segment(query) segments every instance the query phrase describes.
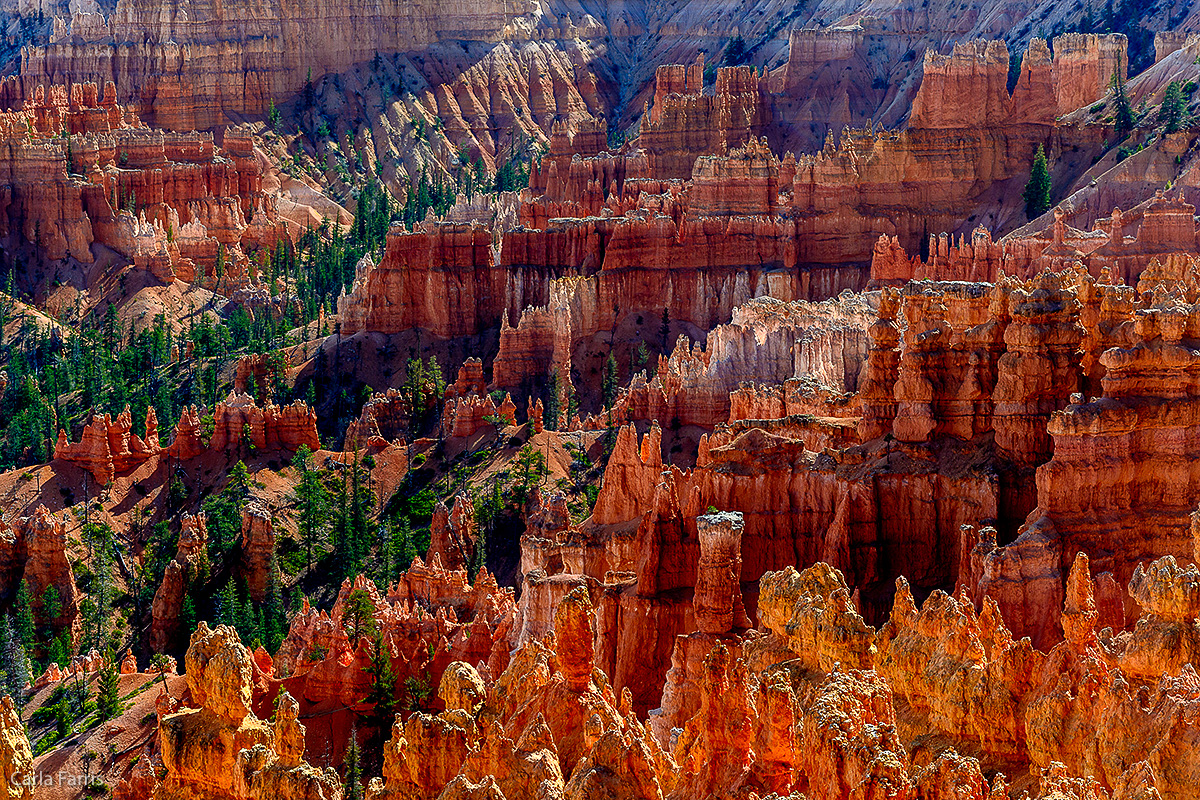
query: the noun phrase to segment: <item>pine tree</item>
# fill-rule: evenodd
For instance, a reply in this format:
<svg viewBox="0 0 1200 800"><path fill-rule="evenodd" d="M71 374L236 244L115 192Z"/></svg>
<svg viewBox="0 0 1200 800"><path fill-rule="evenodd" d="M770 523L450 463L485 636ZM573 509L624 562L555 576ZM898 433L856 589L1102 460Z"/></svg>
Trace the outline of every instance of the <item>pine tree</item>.
<svg viewBox="0 0 1200 800"><path fill-rule="evenodd" d="M348 493L346 477L344 473L337 485L336 495L337 505L334 515L333 535L334 561L338 577L344 579L352 576L350 548L350 529L348 509Z"/></svg>
<svg viewBox="0 0 1200 800"><path fill-rule="evenodd" d="M1026 214L1028 219L1032 220L1044 214L1051 206L1050 192L1051 188L1051 182L1048 170L1047 161L1043 146L1039 144L1034 160L1030 176L1023 195L1026 207Z"/></svg>
<svg viewBox="0 0 1200 800"><path fill-rule="evenodd" d="M185 647L190 640L192 634L196 628L199 622L191 590L185 593L180 616L180 628L179 632Z"/></svg>
<svg viewBox="0 0 1200 800"><path fill-rule="evenodd" d="M329 514L329 495L321 479L320 473L311 466L310 453L305 445L300 447L294 463L298 464L301 472L300 482L296 489L296 501L299 507L298 526L301 540L306 550L306 566L311 570L314 548L319 547Z"/></svg>
<svg viewBox="0 0 1200 800"><path fill-rule="evenodd" d="M44 623L48 625L53 625L58 618L61 612L61 596L55 586L51 585L47 589L43 597L42 608L42 618Z"/></svg>
<svg viewBox="0 0 1200 800"><path fill-rule="evenodd" d="M263 618L262 628L267 650L273 655L277 652L286 634L287 622L284 607L278 565L273 558L267 592L263 607Z"/></svg>
<svg viewBox="0 0 1200 800"><path fill-rule="evenodd" d="M312 70L309 66L307 73L306 81L302 91L302 104L304 109L312 108L315 103L315 90L312 81Z"/></svg>
<svg viewBox="0 0 1200 800"><path fill-rule="evenodd" d="M1172 81L1167 86L1158 116L1158 123L1164 126L1164 132L1169 134L1178 131L1183 121L1186 107L1185 100L1179 81Z"/></svg>
<svg viewBox="0 0 1200 800"><path fill-rule="evenodd" d="M388 581L397 580L402 574L406 572L418 555L413 536L407 517L402 514L390 526L388 549L392 559L389 563L389 570Z"/></svg>
<svg viewBox="0 0 1200 800"><path fill-rule="evenodd" d="M237 596L232 576L227 582L216 599L216 607L214 616L217 625L226 625L237 628L238 619Z"/></svg>
<svg viewBox="0 0 1200 800"><path fill-rule="evenodd" d="M619 385L617 369L617 363L614 355L611 351L605 363L602 381L602 398L605 409L611 409L616 398Z"/></svg>
<svg viewBox="0 0 1200 800"><path fill-rule="evenodd" d="M1007 88L1010 95L1012 94L1019 79L1023 57L1015 48L1010 52L1007 82Z"/></svg>
<svg viewBox="0 0 1200 800"><path fill-rule="evenodd" d="M1135 121L1131 105L1125 90L1124 80L1121 76L1122 66L1119 57L1117 64L1112 75L1110 83L1114 94L1115 104L1115 129L1117 140L1123 140L1133 129Z"/></svg>
<svg viewBox="0 0 1200 800"><path fill-rule="evenodd" d="M357 738L357 730L352 727L345 756L345 765L344 796L345 800L363 800L364 796L362 781L361 753Z"/></svg>
<svg viewBox="0 0 1200 800"><path fill-rule="evenodd" d="M396 705L395 692L396 678L391 662L390 654L379 630L374 630L372 660L367 670L372 682L365 702L374 705L373 715L379 727L384 730L389 729Z"/></svg>
<svg viewBox="0 0 1200 800"><path fill-rule="evenodd" d="M351 506L348 555L350 562L350 572L357 574L360 570L366 554L368 541L367 524L368 509L364 508L367 501L366 493L362 492L358 455L356 450L352 467L352 483Z"/></svg>
<svg viewBox="0 0 1200 800"><path fill-rule="evenodd" d="M543 425L548 430L557 430L560 414L560 404L561 384L559 371L557 368L552 372L548 388L548 398L544 410Z"/></svg>
<svg viewBox="0 0 1200 800"><path fill-rule="evenodd" d="M35 640L36 626L31 608L27 581L23 579L20 583L14 601L15 628L19 639L26 648L32 646Z"/></svg>
<svg viewBox="0 0 1200 800"><path fill-rule="evenodd" d="M486 569L487 529L483 526L478 527L474 551L472 555L469 574L472 581L476 580L481 570Z"/></svg>
<svg viewBox="0 0 1200 800"><path fill-rule="evenodd" d="M92 570L92 579L87 596L81 606L81 611L84 618L85 648L103 649L108 631L114 597L112 578L112 562L113 532L106 524L86 523L83 527L82 536L88 546Z"/></svg>
<svg viewBox="0 0 1200 800"><path fill-rule="evenodd" d="M24 689L30 678L28 661L25 649L16 632L11 615L5 615L0 621L0 670L3 676L2 690L20 704L23 699Z"/></svg>
<svg viewBox="0 0 1200 800"><path fill-rule="evenodd" d="M343 613L343 626L351 643L354 647L360 638L376 635L378 631L378 624L375 617L376 609L369 593L365 589L357 588L352 590L347 599L346 607Z"/></svg>
<svg viewBox="0 0 1200 800"><path fill-rule="evenodd" d="M97 709L100 720L112 719L120 714L121 708L119 693L119 675L113 659L106 659L98 679Z"/></svg>

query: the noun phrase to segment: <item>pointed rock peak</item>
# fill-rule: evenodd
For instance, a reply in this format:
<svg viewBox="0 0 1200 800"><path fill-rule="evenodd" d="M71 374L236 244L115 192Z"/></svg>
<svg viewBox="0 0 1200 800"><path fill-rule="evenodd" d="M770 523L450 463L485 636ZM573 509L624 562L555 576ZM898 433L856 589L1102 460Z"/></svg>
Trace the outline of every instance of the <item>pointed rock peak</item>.
<svg viewBox="0 0 1200 800"><path fill-rule="evenodd" d="M526 726L516 744L516 751L522 753L532 753L540 751L550 751L557 759L557 748L551 731L542 713L540 711Z"/></svg>
<svg viewBox="0 0 1200 800"><path fill-rule="evenodd" d="M919 614L909 583L902 575L896 579L896 591L891 618L892 623L898 626L908 627L914 624Z"/></svg>
<svg viewBox="0 0 1200 800"><path fill-rule="evenodd" d="M555 614L556 652L558 656L559 666L569 688L576 692L585 692L590 684L594 660L594 622L593 607L586 587L581 586L571 591L560 603Z"/></svg>
<svg viewBox="0 0 1200 800"><path fill-rule="evenodd" d="M1088 557L1085 553L1079 552L1073 564L1068 579L1066 590L1065 605L1061 620L1065 638L1072 643L1083 643L1093 638L1098 617L1093 591L1093 586Z"/></svg>

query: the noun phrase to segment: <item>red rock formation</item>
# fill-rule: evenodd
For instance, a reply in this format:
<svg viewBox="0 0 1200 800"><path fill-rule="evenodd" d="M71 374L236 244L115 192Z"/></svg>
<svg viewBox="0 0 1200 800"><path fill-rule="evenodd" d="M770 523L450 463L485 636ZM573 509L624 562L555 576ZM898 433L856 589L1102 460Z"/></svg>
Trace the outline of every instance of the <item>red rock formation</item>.
<svg viewBox="0 0 1200 800"><path fill-rule="evenodd" d="M28 800L33 797L33 784L25 782L33 775L33 756L27 734L11 697L7 695L0 699L0 775L5 780L7 797L13 800Z"/></svg>
<svg viewBox="0 0 1200 800"><path fill-rule="evenodd" d="M185 596L191 581L196 579L201 562L206 558L207 541L206 518L203 513L193 516L185 513L180 520L181 529L175 557L165 568L162 581L156 590L151 608L152 621L149 636L150 648L157 653L169 650L179 634L179 619Z"/></svg>
<svg viewBox="0 0 1200 800"><path fill-rule="evenodd" d="M435 506L430 526L430 545L425 559L431 564L436 556L448 570L465 570L470 564L475 554L477 536L474 505L469 495L461 494L455 497L452 510L448 508L444 502L440 502Z"/></svg>
<svg viewBox="0 0 1200 800"><path fill-rule="evenodd" d="M100 486L107 484L115 475L127 473L160 452L157 417L153 407L149 407L146 414L144 438L131 433L132 425L128 405L114 420L108 413L102 416L93 415L91 422L84 426L79 443L70 443L64 430L60 428L54 455L54 459L76 464L90 472Z"/></svg>
<svg viewBox="0 0 1200 800"><path fill-rule="evenodd" d="M303 761L305 727L297 722L299 706L287 692L280 693L273 725L258 719L251 711L253 660L232 629L222 625L211 631L203 621L193 635L186 659L186 672L191 701L199 706L168 714L160 720L158 741L165 773L160 791L173 796L202 793L212 796L243 799L258 798L319 798L333 800L341 797L341 784L333 769L319 770Z"/></svg>
<svg viewBox="0 0 1200 800"><path fill-rule="evenodd" d="M910 128L921 129L963 128L989 128L1004 123L1012 113L1012 104L1007 87L1008 49L1002 41L976 41L955 44L952 54L944 55L929 50L925 53L921 90L914 99L910 119Z"/></svg>
<svg viewBox="0 0 1200 800"><path fill-rule="evenodd" d="M394 388L390 388L384 392L377 392L363 405L359 418L351 421L347 428L345 443L346 449L382 448L392 441L404 439L404 434L408 432L411 420L411 411L402 392Z"/></svg>
<svg viewBox="0 0 1200 800"><path fill-rule="evenodd" d="M760 135L769 115L766 80L751 66L718 68L715 92L710 96L702 95L704 62L702 56L696 63L686 68L680 65L666 65L658 67L654 103L648 110L648 121L644 121L637 142L649 154L651 170L657 177L682 178L691 174L693 162L701 155L718 154L745 144L747 140Z"/></svg>
<svg viewBox="0 0 1200 800"><path fill-rule="evenodd" d="M397 227L388 232L386 249L378 267L365 257L359 264L351 291L338 299L338 311L342 335L350 335L366 330L392 333L419 326L443 337L469 335L494 325L500 318L505 291L502 271L494 269L490 232L479 224L424 223L411 233Z"/></svg>
<svg viewBox="0 0 1200 800"><path fill-rule="evenodd" d="M501 428L506 424L516 424L515 412L517 407L507 392L498 408L489 394L478 395L472 394L455 399L449 397L443 406L442 417L442 430L445 435L451 437L471 437L485 426L499 422Z"/></svg>
<svg viewBox="0 0 1200 800"><path fill-rule="evenodd" d="M744 419L775 419L807 413L833 417L841 396L856 389L868 345L866 330L875 319L871 302L861 298L846 296L817 303L800 300L784 302L768 297L758 297L734 309L730 324L717 326L708 334L704 349L681 337L668 359L660 358L652 379L639 373L620 391L611 413L616 422L639 420L712 428L725 421ZM587 418L583 425L588 428L607 427L608 414Z"/></svg>
<svg viewBox="0 0 1200 800"><path fill-rule="evenodd" d="M248 147L250 159L237 152L241 135L249 143L251 135L231 130L226 136L230 151L215 147L211 133L164 133L145 128L134 113L116 104L114 83L107 81L102 99L94 83L73 83L68 102L66 86L50 85L48 95L43 85L23 79L10 79L0 91L0 169L10 186L3 202L9 212L0 224L0 235L8 235L10 219L21 237L35 245L39 258L58 259L70 256L85 263L93 262L92 243L103 244L164 282L177 276L189 281L206 276L215 281L215 262L219 245L224 247L230 275L226 288L238 288L233 275L244 275L248 264L246 250L272 246L287 233L287 225L277 212L274 198L264 195L259 164Z"/></svg>
<svg viewBox="0 0 1200 800"><path fill-rule="evenodd" d="M215 406L212 413L213 425L210 433L204 430L196 407L185 408L176 427L174 439L166 451L171 457L182 460L194 458L208 451L235 453L243 447L266 452L287 451L296 452L302 445L314 452L320 448L315 412L300 400L286 406L276 406L269 403L264 407L258 406L247 394L233 394Z"/></svg>
<svg viewBox="0 0 1200 800"><path fill-rule="evenodd" d="M485 383L483 371L483 364L481 359L472 357L465 360L458 372L455 382L446 387L446 398L453 398L463 397L469 394L485 394Z"/></svg>
<svg viewBox="0 0 1200 800"><path fill-rule="evenodd" d="M707 660L714 646L727 647L738 657L742 651L740 637L731 635L751 627L745 612L740 582L741 568L740 550L743 519L740 513L728 512L697 517L700 551L692 610L696 631L676 638L671 658L671 668L666 675L661 706L650 726L661 743L669 741L671 728L680 728L695 715L701 704L704 681L708 674Z"/></svg>
<svg viewBox="0 0 1200 800"><path fill-rule="evenodd" d="M385 645L389 650L400 690L408 678L438 682L445 667L455 660L487 665L490 673L496 676L508 665L508 641L513 629L516 607L511 590L501 590L484 570L474 584L468 583L466 570L445 570L436 555L428 566L419 557L401 580L382 593L369 581L360 576L355 582L345 581L330 613L316 611L307 605L293 617L288 634L275 657L275 672L306 707L334 699L345 704L357 704L369 690L369 675L364 671L372 658L368 639L350 640L341 620L351 590L362 588L371 596Z"/></svg>
<svg viewBox="0 0 1200 800"><path fill-rule="evenodd" d="M747 647L747 657L752 667L760 668L795 658L803 668L812 672L830 672L839 664L854 669L866 669L872 667L875 648L873 630L864 623L851 601L850 591L841 573L821 561L799 573L792 567L764 575L760 582L757 613L760 629L767 634Z"/></svg>
<svg viewBox="0 0 1200 800"><path fill-rule="evenodd" d="M258 503L250 502L242 510L240 569L251 599L257 603L262 603L266 598L274 567L275 545L276 537L271 512Z"/></svg>
<svg viewBox="0 0 1200 800"><path fill-rule="evenodd" d="M1172 304L1133 310L1133 346L1111 348L1102 354L1104 397L1084 402L1084 396L1073 395L1071 404L1051 417L1048 434L1053 437L1053 458L1037 470L1038 506L1020 539L1004 548L985 543L978 546L978 563L968 581L978 596L994 595L1011 626L1043 646L1061 635L1052 618L1035 627L1025 613L1060 602L1070 559L1080 550L1091 554L1096 571L1112 573L1118 585L1127 585L1138 562L1166 554L1190 559L1192 549L1190 474L1174 446L1165 443L1187 436L1188 353L1194 336L1186 306ZM1028 575L1033 562L1043 564L1036 580L1026 579L1016 586L1007 582L1015 574ZM1151 458L1157 469L1148 474L1127 465ZM1131 619L1137 615L1132 597L1124 596L1124 617ZM1127 544L1114 552L1106 543L1115 535Z"/></svg>
<svg viewBox="0 0 1200 800"><path fill-rule="evenodd" d="M1063 114L1081 107L1104 95L1115 73L1123 82L1128 64L1126 52L1126 42L1122 36L1107 36L1092 34L1066 34L1054 40L1053 81L1056 93L1058 112Z"/></svg>
<svg viewBox="0 0 1200 800"><path fill-rule="evenodd" d="M1062 210L1056 208L1054 225L1047 231L1030 236L1012 234L995 243L986 229L977 227L970 238L941 235L929 237L928 258L909 257L895 237L880 236L872 254L871 281L878 285L897 285L913 279L997 281L1003 273L1029 279L1046 270L1059 271L1081 263L1095 279L1118 280L1134 286L1152 263L1165 261L1174 253L1199 253L1193 206L1183 200L1182 195L1168 197L1160 190L1133 215L1114 208L1109 218L1096 220L1093 231L1081 231L1066 224ZM1136 237L1126 237L1125 229L1138 223Z"/></svg>
<svg viewBox="0 0 1200 800"><path fill-rule="evenodd" d="M12 582L6 586L6 593L11 595L22 580L26 583L29 595L33 600L33 613L38 623L49 627L57 634L65 631L69 633L73 641L78 637L82 623L79 610L80 593L76 586L73 569L66 553L68 544L64 522L39 503L31 516L18 518L12 528L0 520L0 537L9 567L7 576ZM57 611L53 615L46 602L46 594L51 588L57 595Z"/></svg>
<svg viewBox="0 0 1200 800"><path fill-rule="evenodd" d="M741 536L744 525L741 513L729 512L697 517L697 527L700 550L694 600L694 612L697 628L703 633L714 635L728 634L736 627L743 628L750 626L745 613L740 586L741 568Z"/></svg>
<svg viewBox="0 0 1200 800"><path fill-rule="evenodd" d="M718 641L701 661L695 708L669 734L668 752L633 710L630 692L615 695L597 661L606 611L582 584L564 595L555 613L555 633L525 642L503 672L476 669L461 661L446 663L439 679L440 714L419 712L397 719L384 753L383 777L372 781L368 795L378 800L424 796L533 798L546 794L576 798L616 796L691 798L801 792L813 797L1007 797L1008 779L984 780L983 769L1040 776L1040 797L1187 797L1196 784L1196 705L1200 681L1175 643L1194 639L1200 578L1166 558L1136 575L1133 588L1146 614L1133 633L1096 632L1098 613L1087 558L1080 555L1072 570L1062 624L1069 637L1047 654L1013 638L990 599L978 614L969 600L935 592L918 610L905 581L900 581L890 621L877 633L858 617L841 574L825 565L764 575L759 593L762 631L737 648ZM226 725L248 711L249 694L226 693L207 677L214 670L189 653L191 692ZM279 761L296 764L302 752L294 731L298 708L283 694L273 736ZM168 772L183 761L167 746ZM175 732L184 726L168 715L163 728Z"/></svg>

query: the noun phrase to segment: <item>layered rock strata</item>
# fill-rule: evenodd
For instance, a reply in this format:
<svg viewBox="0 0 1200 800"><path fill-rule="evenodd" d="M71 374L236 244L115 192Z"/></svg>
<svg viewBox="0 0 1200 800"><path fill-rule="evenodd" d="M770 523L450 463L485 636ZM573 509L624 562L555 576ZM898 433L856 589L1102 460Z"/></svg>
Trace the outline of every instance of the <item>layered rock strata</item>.
<svg viewBox="0 0 1200 800"><path fill-rule="evenodd" d="M51 629L56 636L66 632L72 641L76 641L81 632L82 620L79 607L81 594L76 585L74 570L67 553L68 542L65 522L40 503L29 517L16 517L11 522L0 520L0 594L12 599L23 581L31 601L31 610L37 623Z"/></svg>
<svg viewBox="0 0 1200 800"><path fill-rule="evenodd" d="M1116 281L1135 286L1151 264L1167 260L1173 254L1199 254L1194 206L1184 200L1182 191L1172 197L1159 190L1136 215L1114 208L1109 217L1095 220L1092 231L1082 231L1067 224L1061 211L1056 209L1054 223L1045 231L1032 235L1011 234L996 242L986 228L978 227L969 236L930 235L927 257L909 256L895 236L882 235L874 246L871 264L871 282L875 285L897 285L910 280L956 280L996 282L1004 274L1028 278L1046 270L1059 270L1081 264L1096 280Z"/></svg>
<svg viewBox="0 0 1200 800"><path fill-rule="evenodd" d="M195 9L178 3L155 10L131 0L125 0L108 16L76 12L69 21L58 20L49 46L30 46L22 50L21 79L25 89L57 81L115 83L119 102L137 102L144 115L160 127L178 130L215 127L245 114L265 114L271 101L281 102L304 85L307 76L339 72L356 63L370 61L377 52L420 50L443 39L495 42L518 33L507 27L535 7L521 3L473 2L451 11L436 5L351 6L335 10L317 6L231 4Z"/></svg>
<svg viewBox="0 0 1200 800"><path fill-rule="evenodd" d="M188 132L166 133L145 127L134 113L117 103L113 82L58 84L27 83L24 78L7 80L0 88L0 171L8 185L1 202L7 212L0 221L0 237L15 234L33 246L35 257L55 260L69 257L88 264L94 261L93 244L105 245L164 282L177 278L217 285L217 259L226 267L221 288L228 293L251 283L249 251L274 247L279 240L300 233L278 211L275 199L264 193L261 168L249 130L230 127L218 148L211 133Z"/></svg>

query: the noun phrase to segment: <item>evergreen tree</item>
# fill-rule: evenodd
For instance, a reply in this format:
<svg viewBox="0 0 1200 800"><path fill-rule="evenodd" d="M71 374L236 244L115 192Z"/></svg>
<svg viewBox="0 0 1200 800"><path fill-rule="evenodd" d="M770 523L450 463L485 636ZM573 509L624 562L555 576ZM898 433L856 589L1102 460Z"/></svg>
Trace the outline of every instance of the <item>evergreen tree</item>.
<svg viewBox="0 0 1200 800"><path fill-rule="evenodd" d="M479 526L477 533L474 552L473 552L470 565L469 575L472 581L476 580L481 570L486 569L487 528L483 526Z"/></svg>
<svg viewBox="0 0 1200 800"><path fill-rule="evenodd" d="M348 499L347 478L344 474L337 484L336 495L336 508L334 512L333 531L334 562L338 577L342 579L352 577L353 572L351 561L350 529L348 507Z"/></svg>
<svg viewBox="0 0 1200 800"><path fill-rule="evenodd" d="M220 494L206 500L203 505L206 515L206 527L209 535L208 554L210 562L219 565L225 554L234 544L241 533L242 515L242 508L250 492L249 475L244 462L238 461L230 470L227 484Z"/></svg>
<svg viewBox="0 0 1200 800"><path fill-rule="evenodd" d="M1010 95L1013 93L1019 79L1023 57L1014 47L1009 56L1009 64L1007 82L1007 88Z"/></svg>
<svg viewBox="0 0 1200 800"><path fill-rule="evenodd" d="M232 576L227 582L216 599L216 606L214 616L217 625L226 625L237 628L238 620L238 610L236 590Z"/></svg>
<svg viewBox="0 0 1200 800"><path fill-rule="evenodd" d="M314 549L320 546L329 514L329 496L319 473L311 464L311 456L307 446L301 446L294 463L298 464L301 472L300 481L295 492L299 512L298 525L301 541L306 551L306 566L311 570Z"/></svg>
<svg viewBox="0 0 1200 800"><path fill-rule="evenodd" d="M348 553L351 567L350 572L357 574L360 570L367 553L368 545L367 519L369 513L367 492L362 491L359 463L356 450L352 467L352 483L351 508L349 526L349 542Z"/></svg>
<svg viewBox="0 0 1200 800"><path fill-rule="evenodd" d="M731 39L726 48L723 57L723 64L726 66L735 66L745 64L749 56L749 51L743 38L739 35Z"/></svg>
<svg viewBox="0 0 1200 800"><path fill-rule="evenodd" d="M343 616L343 625L351 643L354 647L360 638L377 635L378 631L378 624L375 617L376 609L369 593L364 589L356 588L349 594Z"/></svg>
<svg viewBox="0 0 1200 800"><path fill-rule="evenodd" d="M390 582L396 580L407 571L417 556L417 552L409 522L406 516L402 514L390 523L386 550L388 554L386 582Z"/></svg>
<svg viewBox="0 0 1200 800"><path fill-rule="evenodd" d="M306 81L302 91L302 107L306 109L312 108L315 103L315 90L312 81L312 70L309 66L307 73Z"/></svg>
<svg viewBox="0 0 1200 800"><path fill-rule="evenodd" d="M566 414L568 421L572 420L578 415L579 409L579 403L578 396L572 384L567 383L567 407Z"/></svg>
<svg viewBox="0 0 1200 800"><path fill-rule="evenodd" d="M635 374L643 369L649 360L649 351L644 342L640 342L637 348L632 355L631 365L632 363L631 374Z"/></svg>
<svg viewBox="0 0 1200 800"><path fill-rule="evenodd" d="M1164 132L1169 134L1178 131L1183 121L1186 109L1186 104L1182 89L1178 81L1172 81L1167 86L1158 116L1158 123L1164 126Z"/></svg>
<svg viewBox="0 0 1200 800"><path fill-rule="evenodd" d="M35 642L36 626L30 603L27 580L21 579L14 601L14 607L15 627L18 638L25 647L29 649Z"/></svg>
<svg viewBox="0 0 1200 800"><path fill-rule="evenodd" d="M1039 145L1033 163L1029 180L1024 191L1023 196L1025 202L1027 218L1031 220L1043 215L1051 206L1051 183L1045 154L1043 146Z"/></svg>
<svg viewBox="0 0 1200 800"><path fill-rule="evenodd" d="M373 636L372 662L367 669L371 679L370 689L365 701L374 706L373 715L378 726L384 730L389 729L394 716L396 703L395 694L396 677L391 662L390 654L380 631L376 629Z"/></svg>
<svg viewBox="0 0 1200 800"><path fill-rule="evenodd" d="M273 655L277 652L286 635L287 623L283 600L278 565L273 558L266 596L263 607L263 618L262 627L264 638L264 643L268 651Z"/></svg>
<svg viewBox="0 0 1200 800"><path fill-rule="evenodd" d="M98 714L100 721L111 719L119 715L121 711L121 704L119 694L119 674L113 659L107 658L101 670L98 680L97 707Z"/></svg>
<svg viewBox="0 0 1200 800"><path fill-rule="evenodd" d="M92 572L87 594L80 607L84 623L84 649L103 649L108 632L115 592L112 579L113 565L112 561L113 532L108 526L92 522L83 526L82 537L88 546Z"/></svg>
<svg viewBox="0 0 1200 800"><path fill-rule="evenodd" d="M544 409L543 425L548 430L556 430L559 422L560 409L561 382L558 368L552 372L548 388L548 397Z"/></svg>
<svg viewBox="0 0 1200 800"><path fill-rule="evenodd" d="M357 738L357 730L352 727L345 756L345 763L344 796L345 800L363 800L364 796L362 781L361 753Z"/></svg>
<svg viewBox="0 0 1200 800"><path fill-rule="evenodd" d="M2 672L3 682L2 690L16 701L19 706L23 704L24 688L31 678L26 651L15 629L11 615L4 615L0 622L0 672Z"/></svg>
<svg viewBox="0 0 1200 800"><path fill-rule="evenodd" d="M43 596L42 609L42 616L45 623L52 626L61 613L61 597L56 587L50 585Z"/></svg>
<svg viewBox="0 0 1200 800"><path fill-rule="evenodd" d="M611 351L605 363L602 381L602 398L605 409L611 409L616 398L619 385L619 380L617 370L617 363L614 355Z"/></svg>
<svg viewBox="0 0 1200 800"><path fill-rule="evenodd" d="M185 649L198 624L198 618L191 590L185 592L180 617L180 628L179 632L183 640Z"/></svg>
<svg viewBox="0 0 1200 800"><path fill-rule="evenodd" d="M1115 128L1117 140L1123 140L1133 129L1135 122L1132 108L1125 89L1125 84L1121 75L1122 69L1119 57L1118 62L1111 77L1110 84L1115 98Z"/></svg>
<svg viewBox="0 0 1200 800"><path fill-rule="evenodd" d="M670 344L669 340L670 322L669 309L664 307L662 313L659 333L662 344L662 352L667 353Z"/></svg>

